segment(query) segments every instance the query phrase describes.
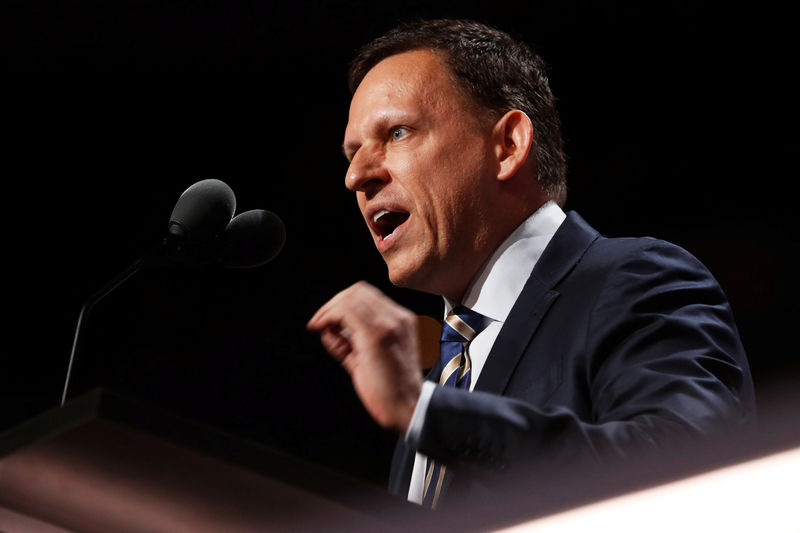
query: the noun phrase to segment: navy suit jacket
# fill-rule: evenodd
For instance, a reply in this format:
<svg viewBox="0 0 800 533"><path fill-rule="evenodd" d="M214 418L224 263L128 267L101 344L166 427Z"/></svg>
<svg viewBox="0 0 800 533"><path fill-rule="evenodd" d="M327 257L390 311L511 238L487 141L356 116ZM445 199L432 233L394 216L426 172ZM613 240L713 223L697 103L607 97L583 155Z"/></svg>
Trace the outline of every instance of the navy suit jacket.
<svg viewBox="0 0 800 533"><path fill-rule="evenodd" d="M609 239L601 236L578 215L571 211L541 256L498 336L473 391L437 387L431 399L419 443L419 451L449 466L444 486L468 492L483 481L481 472L503 471L519 464L538 461L552 465L568 463L578 457L623 458L636 452L668 445L676 436L701 437L749 422L755 413L752 379L727 298L708 270L685 250L664 241L648 238ZM393 457L389 488L392 493L406 497L415 453L400 438ZM426 379L437 380L440 369L434 368Z"/></svg>

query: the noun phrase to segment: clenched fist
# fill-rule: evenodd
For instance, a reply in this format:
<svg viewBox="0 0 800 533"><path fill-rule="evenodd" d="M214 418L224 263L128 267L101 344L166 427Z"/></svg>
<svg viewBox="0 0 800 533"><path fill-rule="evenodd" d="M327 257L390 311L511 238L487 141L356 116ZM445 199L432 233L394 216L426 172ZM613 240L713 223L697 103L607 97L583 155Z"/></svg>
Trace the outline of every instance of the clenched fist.
<svg viewBox="0 0 800 533"><path fill-rule="evenodd" d="M366 282L358 282L335 296L318 310L306 325L308 329L319 333L323 346L350 374L355 391L374 420L382 426L401 433L406 433L422 386L422 378L418 364L419 351L416 316L387 297L380 291Z"/></svg>

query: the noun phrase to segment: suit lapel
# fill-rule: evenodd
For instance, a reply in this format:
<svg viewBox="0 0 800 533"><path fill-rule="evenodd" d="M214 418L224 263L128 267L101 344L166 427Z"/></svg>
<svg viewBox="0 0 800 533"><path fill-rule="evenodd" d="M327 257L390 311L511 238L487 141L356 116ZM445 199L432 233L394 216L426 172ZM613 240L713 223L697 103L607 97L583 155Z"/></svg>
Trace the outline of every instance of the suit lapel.
<svg viewBox="0 0 800 533"><path fill-rule="evenodd" d="M569 212L565 220L556 232L532 271L531 275L514 305L494 344L474 389L497 394L502 394L515 370L518 362L543 318L560 294L552 288L575 266L593 241L599 237L599 233L592 228L575 212Z"/></svg>

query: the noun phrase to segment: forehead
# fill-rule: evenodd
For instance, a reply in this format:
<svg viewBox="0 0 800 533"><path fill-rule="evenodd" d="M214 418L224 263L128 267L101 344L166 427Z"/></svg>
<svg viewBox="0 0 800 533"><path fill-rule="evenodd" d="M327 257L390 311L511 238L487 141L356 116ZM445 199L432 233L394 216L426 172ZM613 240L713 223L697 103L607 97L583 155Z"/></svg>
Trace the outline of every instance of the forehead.
<svg viewBox="0 0 800 533"><path fill-rule="evenodd" d="M368 71L357 88L353 96L353 101L384 89L406 92L413 90L420 92L426 92L426 88L445 89L451 86L448 67L436 52L425 49L405 52L390 56L380 61Z"/></svg>
<svg viewBox="0 0 800 533"><path fill-rule="evenodd" d="M349 120L346 136L356 134L366 121L371 121L399 113L427 113L452 112L457 107L466 107L470 104L453 82L448 68L438 54L429 50L415 50L391 56L379 62L367 73L356 90L351 101Z"/></svg>

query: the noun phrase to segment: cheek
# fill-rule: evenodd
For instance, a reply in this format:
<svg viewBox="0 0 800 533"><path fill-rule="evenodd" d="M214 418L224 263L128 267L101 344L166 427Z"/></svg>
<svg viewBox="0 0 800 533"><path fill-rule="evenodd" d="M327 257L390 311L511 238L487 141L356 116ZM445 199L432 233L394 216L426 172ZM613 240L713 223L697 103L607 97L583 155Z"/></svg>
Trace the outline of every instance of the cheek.
<svg viewBox="0 0 800 533"><path fill-rule="evenodd" d="M426 158L416 151L408 152L398 151L386 156L386 163L395 179L405 188L411 187L413 183L425 178L425 176L429 171L425 163Z"/></svg>
<svg viewBox="0 0 800 533"><path fill-rule="evenodd" d="M480 189L479 182L485 174L485 158L483 153L484 147L473 137L455 143L439 144L433 143L394 159L392 163L396 181L409 193L413 200L418 214L422 214L428 225L434 226L440 229L457 223L464 210L476 205L475 191Z"/></svg>
<svg viewBox="0 0 800 533"><path fill-rule="evenodd" d="M456 150L442 154L438 166L441 170L441 181L437 195L453 210L473 209L479 202L483 183L487 175L483 153L479 147L472 144L465 143L458 146Z"/></svg>

